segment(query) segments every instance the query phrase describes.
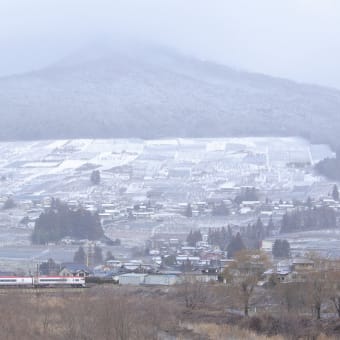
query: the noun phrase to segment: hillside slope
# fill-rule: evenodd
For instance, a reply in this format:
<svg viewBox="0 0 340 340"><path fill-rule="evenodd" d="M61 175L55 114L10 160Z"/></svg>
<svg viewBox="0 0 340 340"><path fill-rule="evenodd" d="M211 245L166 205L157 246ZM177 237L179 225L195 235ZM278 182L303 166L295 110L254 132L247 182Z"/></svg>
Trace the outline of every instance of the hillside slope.
<svg viewBox="0 0 340 340"><path fill-rule="evenodd" d="M219 65L187 57L167 49L152 47L142 47L121 46L92 52L86 49L48 68L27 74L0 79L0 110L1 122L0 139L80 138L133 137L149 138L172 137L206 137L256 135L299 135L315 141L329 142L334 145L337 141L337 132L340 128L340 92L333 90L235 70Z"/></svg>

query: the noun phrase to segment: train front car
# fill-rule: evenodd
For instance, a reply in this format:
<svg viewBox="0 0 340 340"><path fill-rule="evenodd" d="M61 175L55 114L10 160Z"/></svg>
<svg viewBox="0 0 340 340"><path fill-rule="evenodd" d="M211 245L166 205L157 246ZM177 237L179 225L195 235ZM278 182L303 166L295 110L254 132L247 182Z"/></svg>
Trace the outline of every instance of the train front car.
<svg viewBox="0 0 340 340"><path fill-rule="evenodd" d="M86 277L72 277L73 283L71 284L75 287L84 288L86 287L85 278Z"/></svg>

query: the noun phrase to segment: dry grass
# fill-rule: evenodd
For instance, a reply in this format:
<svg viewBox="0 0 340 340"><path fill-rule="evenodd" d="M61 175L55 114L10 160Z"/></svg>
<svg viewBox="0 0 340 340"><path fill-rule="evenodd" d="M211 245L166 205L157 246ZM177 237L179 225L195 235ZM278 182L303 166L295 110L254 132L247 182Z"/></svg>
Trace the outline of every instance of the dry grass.
<svg viewBox="0 0 340 340"><path fill-rule="evenodd" d="M247 330L241 329L239 327L228 325L220 325L209 323L200 323L198 324L183 324L183 326L189 329L198 334L206 336L210 340L220 340L224 339L233 340L245 339L250 340L269 340L267 339L276 340L284 340L284 338L280 336L268 337L259 335L253 332Z"/></svg>
<svg viewBox="0 0 340 340"><path fill-rule="evenodd" d="M107 340L166 340L170 339L187 340L243 339L256 340L310 339L317 340L336 339L340 328L340 320L323 320L319 323L309 319L303 321L293 316L276 318L269 315L258 315L250 318L232 317L223 312L223 304L218 304L213 296L208 296L203 306L199 305L194 308L185 308L184 298L180 294L176 295L176 291L167 294L165 289L153 289L125 287L107 287L100 286L85 290L80 294L60 291L54 296L45 293L37 294L17 294L15 290L5 294L0 294L0 340L24 340L29 339L40 340L90 340L94 339ZM319 335L323 332L328 335Z"/></svg>
<svg viewBox="0 0 340 340"><path fill-rule="evenodd" d="M107 340L158 340L161 330L177 330L179 317L176 307L171 301L165 301L160 297L157 301L150 297L137 297L125 291L110 290L106 291L95 290L79 295L61 294L57 296L26 294L17 294L15 290L0 298L0 340L28 339L61 340L67 339L78 340L90 340L94 339Z"/></svg>

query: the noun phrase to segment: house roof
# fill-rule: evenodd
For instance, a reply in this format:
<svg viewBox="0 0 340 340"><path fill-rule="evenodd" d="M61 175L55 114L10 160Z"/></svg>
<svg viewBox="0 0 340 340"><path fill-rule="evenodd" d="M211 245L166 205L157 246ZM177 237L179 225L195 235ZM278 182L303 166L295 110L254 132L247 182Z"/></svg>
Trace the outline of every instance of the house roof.
<svg viewBox="0 0 340 340"><path fill-rule="evenodd" d="M314 262L312 260L300 258L294 258L292 261L293 264L314 264Z"/></svg>
<svg viewBox="0 0 340 340"><path fill-rule="evenodd" d="M128 273L120 275L120 277L143 277L147 276L147 274L141 273Z"/></svg>
<svg viewBox="0 0 340 340"><path fill-rule="evenodd" d="M83 271L89 273L91 273L91 271L86 265L73 263L63 263L61 266L61 270L66 269L70 271L71 272L76 272Z"/></svg>

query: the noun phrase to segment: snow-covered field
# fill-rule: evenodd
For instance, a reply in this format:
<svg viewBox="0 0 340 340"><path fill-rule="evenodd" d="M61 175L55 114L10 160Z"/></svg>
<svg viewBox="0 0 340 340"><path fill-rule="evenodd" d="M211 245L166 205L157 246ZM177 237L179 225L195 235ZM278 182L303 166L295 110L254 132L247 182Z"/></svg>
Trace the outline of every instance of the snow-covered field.
<svg viewBox="0 0 340 340"><path fill-rule="evenodd" d="M259 175L259 170L262 170L262 180L267 182L269 187L276 181L284 185L293 185L297 182L307 182L311 184L317 180L314 176L295 169L287 170L288 165L294 163L313 164L324 158L334 156L328 145L311 145L305 140L298 138L222 138L217 139L184 139L150 140L93 140L89 139L37 141L27 142L0 142L0 175L3 179L0 183L0 195L21 195L25 194L36 195L43 193L52 195L67 183L81 178L86 179L94 168L102 171L115 169L128 165L136 172L144 172L146 178L157 177L169 173L169 169L177 169L206 170L212 176L223 173L227 181L241 184L249 184L238 180L240 176L245 177L254 174ZM78 190L83 185L79 184L69 187L69 192Z"/></svg>

